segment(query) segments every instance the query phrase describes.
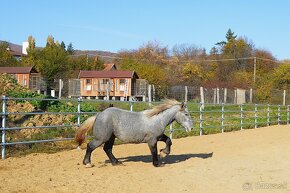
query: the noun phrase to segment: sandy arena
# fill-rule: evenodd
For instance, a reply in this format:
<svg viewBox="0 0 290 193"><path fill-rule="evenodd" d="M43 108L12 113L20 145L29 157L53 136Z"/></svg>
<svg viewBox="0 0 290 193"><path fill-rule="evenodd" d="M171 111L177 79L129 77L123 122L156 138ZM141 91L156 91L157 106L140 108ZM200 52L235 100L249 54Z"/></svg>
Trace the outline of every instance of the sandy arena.
<svg viewBox="0 0 290 193"><path fill-rule="evenodd" d="M124 164L119 166L113 166L107 162L107 158L101 147L94 151L92 157L92 161L96 166L92 168L85 168L81 163L86 150L74 150L50 154L40 153L18 158L9 158L0 161L0 192L18 193L25 192L31 193L56 192L78 192L92 192L101 193L105 192L138 193L148 192L169 193L188 192L211 193L265 192L290 193L290 125L283 125L219 134L198 137L190 137L173 140L171 155L163 159L164 166L159 168L153 167L149 150L147 144L133 144L114 146L114 154ZM163 148L164 144L160 141L158 149Z"/></svg>

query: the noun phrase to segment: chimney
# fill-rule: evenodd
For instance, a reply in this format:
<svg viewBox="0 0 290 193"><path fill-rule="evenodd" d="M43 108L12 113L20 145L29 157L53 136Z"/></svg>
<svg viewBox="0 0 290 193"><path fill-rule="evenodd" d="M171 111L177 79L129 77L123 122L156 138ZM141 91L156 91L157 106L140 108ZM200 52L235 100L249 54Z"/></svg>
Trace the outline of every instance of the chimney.
<svg viewBox="0 0 290 193"><path fill-rule="evenodd" d="M27 55L27 49L29 46L29 42L23 42L22 45L22 54Z"/></svg>

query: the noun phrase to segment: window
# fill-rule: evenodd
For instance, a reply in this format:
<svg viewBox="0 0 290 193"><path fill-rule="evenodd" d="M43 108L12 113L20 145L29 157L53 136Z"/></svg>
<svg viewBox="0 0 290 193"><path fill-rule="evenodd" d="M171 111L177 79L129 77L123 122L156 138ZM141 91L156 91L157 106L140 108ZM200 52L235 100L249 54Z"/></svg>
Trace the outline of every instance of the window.
<svg viewBox="0 0 290 193"><path fill-rule="evenodd" d="M119 80L120 82L120 91L125 91L125 81L126 83L125 79L121 79Z"/></svg>
<svg viewBox="0 0 290 193"><path fill-rule="evenodd" d="M23 86L26 86L27 84L27 80L26 75L23 75Z"/></svg>
<svg viewBox="0 0 290 193"><path fill-rule="evenodd" d="M94 84L94 90L96 90L97 92L98 88L97 81L95 78L93 82Z"/></svg>
<svg viewBox="0 0 290 193"><path fill-rule="evenodd" d="M91 81L92 83L91 79L86 79L86 89L87 91L91 91L92 89Z"/></svg>
<svg viewBox="0 0 290 193"><path fill-rule="evenodd" d="M100 91L104 92L107 91L107 84L109 84L109 90L111 88L112 91L112 82L111 84L110 79L100 79L99 84Z"/></svg>

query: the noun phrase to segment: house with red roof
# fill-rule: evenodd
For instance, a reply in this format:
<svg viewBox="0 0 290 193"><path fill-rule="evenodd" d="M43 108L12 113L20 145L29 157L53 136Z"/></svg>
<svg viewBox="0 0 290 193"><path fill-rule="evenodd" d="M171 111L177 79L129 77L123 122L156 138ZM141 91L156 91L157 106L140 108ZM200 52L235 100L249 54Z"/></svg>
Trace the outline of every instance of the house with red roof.
<svg viewBox="0 0 290 193"><path fill-rule="evenodd" d="M18 84L22 85L24 87L28 88L32 90L40 90L39 81L40 83L40 73L38 73L34 67L0 67L0 74L6 73L11 75L16 79Z"/></svg>
<svg viewBox="0 0 290 193"><path fill-rule="evenodd" d="M80 94L82 97L108 98L112 98L117 100L122 99L133 96L135 92L136 84L138 78L139 78L135 71L110 70L112 71L80 71L78 78L79 78L80 82Z"/></svg>

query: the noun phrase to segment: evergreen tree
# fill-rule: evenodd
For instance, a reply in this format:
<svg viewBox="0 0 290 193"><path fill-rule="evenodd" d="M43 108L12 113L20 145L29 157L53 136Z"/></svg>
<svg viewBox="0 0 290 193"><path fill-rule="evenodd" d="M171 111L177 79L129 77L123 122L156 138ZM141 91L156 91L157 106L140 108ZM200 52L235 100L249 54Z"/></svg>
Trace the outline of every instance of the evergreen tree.
<svg viewBox="0 0 290 193"><path fill-rule="evenodd" d="M232 29L228 29L227 33L226 34L226 38L228 42L231 40L235 40L237 36L233 34L235 33L230 30Z"/></svg>
<svg viewBox="0 0 290 193"><path fill-rule="evenodd" d="M62 49L66 50L66 46L64 42L62 41L60 45Z"/></svg>
<svg viewBox="0 0 290 193"><path fill-rule="evenodd" d="M74 49L72 44L71 41L67 47L67 50L68 54L73 55L74 53Z"/></svg>
<svg viewBox="0 0 290 193"><path fill-rule="evenodd" d="M216 45L221 46L223 46L229 42L236 39L237 36L233 34L235 33L230 29L229 28L225 36L227 40L228 41L223 41L216 43Z"/></svg>

